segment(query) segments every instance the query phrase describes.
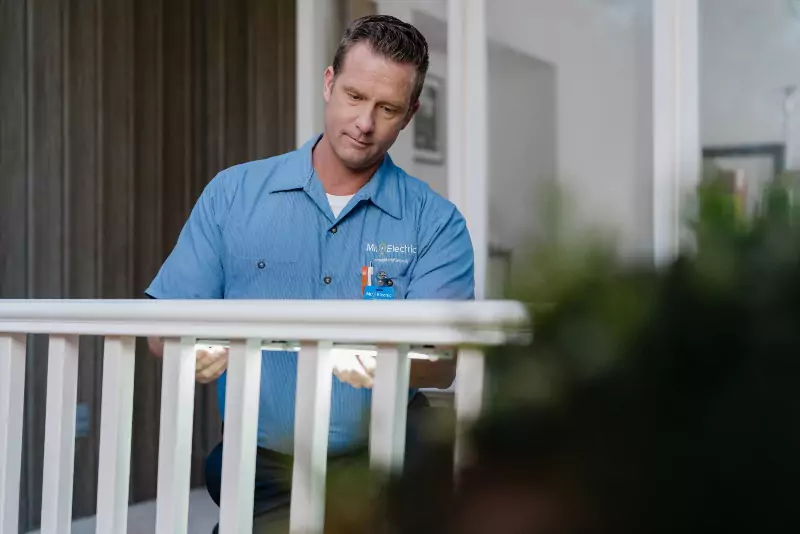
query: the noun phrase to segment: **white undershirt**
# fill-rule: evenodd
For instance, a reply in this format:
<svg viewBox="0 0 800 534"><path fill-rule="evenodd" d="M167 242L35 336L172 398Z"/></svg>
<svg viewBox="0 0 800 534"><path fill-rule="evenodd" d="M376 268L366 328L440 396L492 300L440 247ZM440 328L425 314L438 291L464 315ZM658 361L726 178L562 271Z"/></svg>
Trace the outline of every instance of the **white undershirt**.
<svg viewBox="0 0 800 534"><path fill-rule="evenodd" d="M335 218L337 218L341 212L347 205L354 195L341 196L335 195L327 194L327 196L330 206Z"/></svg>

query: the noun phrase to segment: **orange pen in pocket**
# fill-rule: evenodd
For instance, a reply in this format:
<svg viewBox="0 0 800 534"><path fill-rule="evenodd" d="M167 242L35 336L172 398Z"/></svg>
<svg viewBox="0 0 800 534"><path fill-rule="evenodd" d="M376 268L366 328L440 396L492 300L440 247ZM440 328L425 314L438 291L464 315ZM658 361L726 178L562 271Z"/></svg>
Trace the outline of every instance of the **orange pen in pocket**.
<svg viewBox="0 0 800 534"><path fill-rule="evenodd" d="M369 284L369 267L367 266L362 266L361 271L361 278L362 296L364 295L365 289Z"/></svg>

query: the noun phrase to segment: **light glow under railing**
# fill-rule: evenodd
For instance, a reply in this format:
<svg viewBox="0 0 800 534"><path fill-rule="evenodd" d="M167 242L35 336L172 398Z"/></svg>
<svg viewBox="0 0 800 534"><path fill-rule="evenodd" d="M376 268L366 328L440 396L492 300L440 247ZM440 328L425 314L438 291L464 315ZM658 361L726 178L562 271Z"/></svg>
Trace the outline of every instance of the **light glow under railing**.
<svg viewBox="0 0 800 534"><path fill-rule="evenodd" d="M436 361L443 359L449 360L454 358L454 350L431 346L415 346L410 347L407 357L413 359ZM378 346L374 344L361 344L333 343L332 348L334 355L360 355L376 357L378 353ZM290 352L299 352L301 347L301 341L270 341L262 343L261 351ZM213 346L226 348L230 347L230 341L226 339L199 339L196 343L196 350Z"/></svg>
<svg viewBox="0 0 800 534"><path fill-rule="evenodd" d="M297 395L295 409L295 448L290 516L291 532L318 533L323 531L325 479L333 363L337 354L376 355L369 443L371 463L377 468L394 471L402 465L411 359L454 358L451 347L457 347L455 406L459 427L479 414L483 388L483 347L528 339L526 308L515 302L391 301L141 301L0 300L0 532L13 532L18 520L21 449L24 418L23 409L27 334L50 334L47 393L46 434L50 437L44 471L43 526L60 531L69 529L75 433L74 417L80 335L105 336L97 526L109 532L123 531L127 516L136 336L164 338L156 534L186 533L187 524L194 395L195 353L197 344L223 344L230 348L227 377L220 527L221 534L251 532L257 422L262 351L292 351L298 354ZM457 438L457 459L463 454L464 444ZM374 328L374 317L382 317L380 328Z"/></svg>

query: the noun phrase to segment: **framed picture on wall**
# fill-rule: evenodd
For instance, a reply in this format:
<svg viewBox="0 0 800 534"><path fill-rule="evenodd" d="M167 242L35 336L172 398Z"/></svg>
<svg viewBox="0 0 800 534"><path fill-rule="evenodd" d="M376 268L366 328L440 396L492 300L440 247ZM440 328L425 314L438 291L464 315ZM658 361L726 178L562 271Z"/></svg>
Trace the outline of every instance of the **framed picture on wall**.
<svg viewBox="0 0 800 534"><path fill-rule="evenodd" d="M444 84L442 78L427 74L420 98L420 107L412 122L414 141L414 159L419 162L431 164L441 164L444 160L444 153L445 149L444 134L446 126L446 117L444 109Z"/></svg>

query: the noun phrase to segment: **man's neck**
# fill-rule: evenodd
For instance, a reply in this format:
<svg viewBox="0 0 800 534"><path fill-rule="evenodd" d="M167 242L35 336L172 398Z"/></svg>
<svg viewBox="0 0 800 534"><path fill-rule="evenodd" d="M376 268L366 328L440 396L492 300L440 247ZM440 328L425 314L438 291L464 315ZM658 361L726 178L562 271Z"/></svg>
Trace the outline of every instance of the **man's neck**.
<svg viewBox="0 0 800 534"><path fill-rule="evenodd" d="M370 179L380 164L380 161L366 169L355 171L346 167L335 154L327 138L323 136L312 152L312 161L315 171L321 182L326 193L333 195L352 195L358 192Z"/></svg>

